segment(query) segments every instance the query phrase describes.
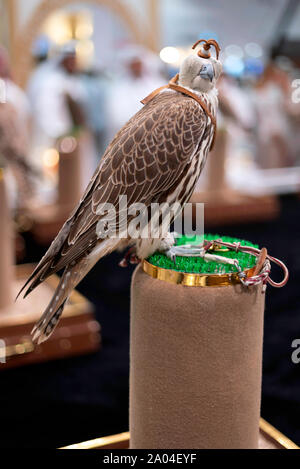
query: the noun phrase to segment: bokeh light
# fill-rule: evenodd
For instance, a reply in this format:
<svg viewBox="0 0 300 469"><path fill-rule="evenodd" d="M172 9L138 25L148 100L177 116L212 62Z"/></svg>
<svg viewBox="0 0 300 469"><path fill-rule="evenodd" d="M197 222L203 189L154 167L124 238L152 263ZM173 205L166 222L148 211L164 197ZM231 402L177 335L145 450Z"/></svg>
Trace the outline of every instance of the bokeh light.
<svg viewBox="0 0 300 469"><path fill-rule="evenodd" d="M261 46L258 44L254 42L251 42L245 45L245 51L250 57L257 58L261 57L263 55L263 51Z"/></svg>
<svg viewBox="0 0 300 469"><path fill-rule="evenodd" d="M160 52L160 57L162 61L169 64L173 64L179 61L180 55L180 54L177 48L168 46L168 47L163 48Z"/></svg>
<svg viewBox="0 0 300 469"><path fill-rule="evenodd" d="M53 168L58 164L59 160L59 154L56 148L50 148L46 150L45 151L43 155L43 163L46 168Z"/></svg>
<svg viewBox="0 0 300 469"><path fill-rule="evenodd" d="M233 44L231 45L230 45L225 48L225 52L227 56L232 56L236 57L240 59L242 59L244 55L244 53L241 47L237 45Z"/></svg>
<svg viewBox="0 0 300 469"><path fill-rule="evenodd" d="M95 48L94 47L94 43L90 40L83 40L79 42L78 42L76 46L76 53L78 64L80 68L87 68L93 61Z"/></svg>
<svg viewBox="0 0 300 469"><path fill-rule="evenodd" d="M231 55L225 59L223 67L225 72L232 76L239 77L243 74L245 66L243 60L237 56Z"/></svg>
<svg viewBox="0 0 300 469"><path fill-rule="evenodd" d="M74 137L70 136L68 136L63 138L62 138L59 144L59 148L62 153L70 153L74 152L77 147L77 141Z"/></svg>

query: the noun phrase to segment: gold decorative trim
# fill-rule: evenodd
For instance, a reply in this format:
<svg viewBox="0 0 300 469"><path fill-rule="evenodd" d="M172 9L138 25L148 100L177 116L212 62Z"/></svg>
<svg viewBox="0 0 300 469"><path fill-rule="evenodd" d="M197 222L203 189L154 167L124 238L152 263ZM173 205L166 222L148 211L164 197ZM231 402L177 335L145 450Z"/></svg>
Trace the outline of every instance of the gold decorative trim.
<svg viewBox="0 0 300 469"><path fill-rule="evenodd" d="M240 280L237 273L227 274L208 274L186 273L173 270L169 269L165 269L151 264L147 261L143 259L142 266L144 272L154 278L159 280L163 280L169 283L175 284L179 284L187 286L205 287L208 286L213 287L217 287L233 285L239 284Z"/></svg>
<svg viewBox="0 0 300 469"><path fill-rule="evenodd" d="M285 449L300 449L296 444L269 423L262 418L260 420L260 430L272 440L275 440L278 444L279 445Z"/></svg>
<svg viewBox="0 0 300 469"><path fill-rule="evenodd" d="M124 447L124 448L129 446L130 435L129 432L119 434L105 437L103 437L88 441L60 448L61 449L103 449L107 448L112 449L115 447L117 449Z"/></svg>
<svg viewBox="0 0 300 469"><path fill-rule="evenodd" d="M130 432L99 438L92 440L64 447L59 449L114 449L129 448L130 436ZM262 433L274 443L275 443L283 449L300 449L296 444L263 419L261 417L259 426Z"/></svg>

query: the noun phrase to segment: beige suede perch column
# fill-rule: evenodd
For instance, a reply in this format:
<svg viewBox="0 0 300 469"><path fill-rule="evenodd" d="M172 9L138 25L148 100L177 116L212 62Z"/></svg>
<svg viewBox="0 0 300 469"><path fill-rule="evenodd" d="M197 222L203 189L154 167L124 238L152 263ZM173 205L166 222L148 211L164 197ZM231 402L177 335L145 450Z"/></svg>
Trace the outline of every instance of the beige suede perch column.
<svg viewBox="0 0 300 469"><path fill-rule="evenodd" d="M131 448L161 449L176 448L208 449L213 448L257 448L259 428L261 383L264 299L261 285L247 289L241 285L220 287L190 287L172 284L152 278L139 267L135 271L132 282L131 303L130 435Z"/></svg>

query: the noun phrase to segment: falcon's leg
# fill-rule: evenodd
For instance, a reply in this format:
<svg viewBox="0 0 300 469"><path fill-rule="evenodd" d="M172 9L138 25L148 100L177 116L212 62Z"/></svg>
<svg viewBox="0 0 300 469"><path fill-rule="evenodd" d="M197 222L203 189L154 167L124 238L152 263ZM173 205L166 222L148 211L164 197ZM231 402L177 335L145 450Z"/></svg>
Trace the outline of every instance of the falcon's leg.
<svg viewBox="0 0 300 469"><path fill-rule="evenodd" d="M176 261L176 245L175 247L176 239L176 233L172 233L168 232L166 236L160 241L160 244L158 248L158 251L163 253L168 257L175 263Z"/></svg>
<svg viewBox="0 0 300 469"><path fill-rule="evenodd" d="M177 232L173 232L167 234L165 238L162 239L159 247L158 251L162 252L168 257L176 264L176 256L191 257L204 257L205 255L210 256L206 254L206 249L201 245L182 245L176 246L176 238L181 236Z"/></svg>
<svg viewBox="0 0 300 469"><path fill-rule="evenodd" d="M135 244L136 250L136 254L137 258L141 260L146 259L153 254L158 251L162 252L166 252L174 245L175 241L173 234L168 233L162 238L144 238L136 240ZM132 252L131 250L128 255L125 257L124 262L128 261L128 257ZM134 261L134 256L133 259Z"/></svg>
<svg viewBox="0 0 300 469"><path fill-rule="evenodd" d="M235 265L236 261L235 259L228 258L221 256L215 255L212 250L212 254L208 252L211 245L213 244L209 243L205 245L201 244L197 245L187 244L178 246L174 245L175 241L176 233L169 233L166 239L162 240L161 247L158 251L163 252L168 257L176 264L176 256L189 257L201 257L207 262L219 262L227 264ZM170 236L174 241L172 245L171 241ZM168 246L165 248L166 244Z"/></svg>

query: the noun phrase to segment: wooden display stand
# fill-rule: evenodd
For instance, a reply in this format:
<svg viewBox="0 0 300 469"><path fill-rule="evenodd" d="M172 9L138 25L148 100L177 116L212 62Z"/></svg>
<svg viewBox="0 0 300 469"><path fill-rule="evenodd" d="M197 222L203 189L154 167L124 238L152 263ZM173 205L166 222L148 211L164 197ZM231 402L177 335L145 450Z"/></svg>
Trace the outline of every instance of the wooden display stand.
<svg viewBox="0 0 300 469"><path fill-rule="evenodd" d="M59 280L55 275L48 279L29 295L25 300L21 298L15 303L14 299L18 292L34 269L34 265L24 265L13 267L13 259L14 245L12 225L9 212L3 171L0 175L0 214L1 218L0 229L0 353L0 370L18 366L94 352L98 351L101 342L100 331L100 325L95 319L92 304L75 290L71 295L60 322L57 328L49 340L38 346L32 343L30 334L34 325L39 318L53 295Z"/></svg>
<svg viewBox="0 0 300 469"><path fill-rule="evenodd" d="M248 289L239 283L235 284L231 274L221 287L207 281L208 274L204 274L198 287L192 285L196 274L188 273L189 284L178 284L175 271L161 268L168 276L168 281L157 279L157 275L148 271L144 263L137 267L132 277L131 294L130 377L130 419L131 449L151 448L156 449L258 449L261 389L263 327L265 295L261 283Z"/></svg>
<svg viewBox="0 0 300 469"><path fill-rule="evenodd" d="M30 332L42 313L44 308L51 299L59 280L55 275L48 279L25 299L21 299L4 309L0 310L0 337L5 343L5 349L6 363L0 363L0 370L56 359L65 358L92 353L98 351L101 344L100 325L95 319L93 312L93 305L75 290L71 295L60 322L52 336L45 342L40 345L34 345L31 340ZM13 284L13 291L15 296L33 269L34 265L23 265L16 268L16 278Z"/></svg>
<svg viewBox="0 0 300 469"><path fill-rule="evenodd" d="M219 225L271 220L275 218L279 212L279 205L276 196L264 196L256 197L242 194L229 188L227 185L225 175L225 167L228 139L226 129L218 131L214 149L208 158L207 165L208 182L206 190L202 192L195 192L190 201L192 203L205 203L205 227L214 227Z"/></svg>
<svg viewBox="0 0 300 469"><path fill-rule="evenodd" d="M32 208L28 211L28 215L33 224L31 230L36 241L42 244L47 245L51 243L70 214L80 199L82 192L82 167L80 147L79 142L73 152L67 153L60 153L58 173L58 193L57 202L52 205L39 206Z"/></svg>

